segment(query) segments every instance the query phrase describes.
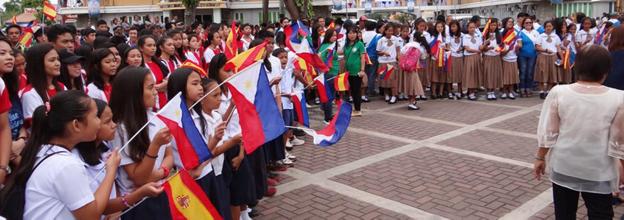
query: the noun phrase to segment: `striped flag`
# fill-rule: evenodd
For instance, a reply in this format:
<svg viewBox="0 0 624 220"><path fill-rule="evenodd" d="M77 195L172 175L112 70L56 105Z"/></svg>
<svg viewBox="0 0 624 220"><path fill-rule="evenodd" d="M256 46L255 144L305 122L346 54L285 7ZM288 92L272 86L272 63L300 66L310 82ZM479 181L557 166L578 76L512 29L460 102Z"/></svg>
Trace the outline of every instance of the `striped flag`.
<svg viewBox="0 0 624 220"><path fill-rule="evenodd" d="M203 77L208 77L208 75L204 69L199 66L199 65L195 63L190 60L186 60L179 68L188 68L192 69L198 73Z"/></svg>
<svg viewBox="0 0 624 220"><path fill-rule="evenodd" d="M24 47L24 48L28 48L31 46L33 39L33 31L30 25L26 27L25 26L22 30L22 33L19 39L18 44ZM31 23L32 25L32 22Z"/></svg>
<svg viewBox="0 0 624 220"><path fill-rule="evenodd" d="M304 80L305 78L307 82L311 82L318 74L313 66L305 61L306 60L300 57L297 57L293 63L295 68L295 69L300 70L304 72Z"/></svg>
<svg viewBox="0 0 624 220"><path fill-rule="evenodd" d="M55 6L48 1L46 0L44 0L43 5L43 9L42 11L43 13L49 20L54 21L57 15L56 8Z"/></svg>
<svg viewBox="0 0 624 220"><path fill-rule="evenodd" d="M224 67L225 71L232 71L237 72L255 63L255 62L263 59L265 54L266 46L268 42L265 42L252 48L251 48L244 52L239 54L233 58L228 61Z"/></svg>
<svg viewBox="0 0 624 220"><path fill-rule="evenodd" d="M483 34L483 39L487 39L487 33L488 35L490 25L492 21L492 18L489 18L484 27Z"/></svg>
<svg viewBox="0 0 624 220"><path fill-rule="evenodd" d="M513 40L514 41L515 41L517 37L517 34L515 30L509 30L505 35L503 38L503 43L506 44L511 44Z"/></svg>
<svg viewBox="0 0 624 220"><path fill-rule="evenodd" d="M568 47L564 53L563 66L565 70L567 70L573 68L576 54L572 51L570 47Z"/></svg>
<svg viewBox="0 0 624 220"><path fill-rule="evenodd" d="M340 92L349 90L348 73L349 72L345 72L336 76L334 80L334 84L335 90Z"/></svg>
<svg viewBox="0 0 624 220"><path fill-rule="evenodd" d="M380 78L383 80L388 80L393 73L395 69L396 68L392 65L386 65L384 66L379 68L377 72L378 75L380 75Z"/></svg>
<svg viewBox="0 0 624 220"><path fill-rule="evenodd" d="M169 201L169 206L172 219L198 219L221 220L222 218L199 185L195 181L186 170L181 170L167 181L163 186Z"/></svg>
<svg viewBox="0 0 624 220"><path fill-rule="evenodd" d="M238 55L238 47L239 43L238 36L238 31L236 26L236 22L233 20L231 25L231 29L227 37L225 45L225 54L227 59L231 59L237 55Z"/></svg>
<svg viewBox="0 0 624 220"><path fill-rule="evenodd" d="M319 98L319 101L322 103L326 103L330 101L330 96L326 88L327 88L325 84L325 79L324 74L318 74L320 75L316 77L313 82L315 85L316 86ZM331 96L332 98L333 100L333 96Z"/></svg>
<svg viewBox="0 0 624 220"><path fill-rule="evenodd" d="M291 94L291 99L293 103L293 105L297 118L298 123L306 127L309 127L310 123L309 122L309 117L304 93L301 91L302 92L298 92Z"/></svg>

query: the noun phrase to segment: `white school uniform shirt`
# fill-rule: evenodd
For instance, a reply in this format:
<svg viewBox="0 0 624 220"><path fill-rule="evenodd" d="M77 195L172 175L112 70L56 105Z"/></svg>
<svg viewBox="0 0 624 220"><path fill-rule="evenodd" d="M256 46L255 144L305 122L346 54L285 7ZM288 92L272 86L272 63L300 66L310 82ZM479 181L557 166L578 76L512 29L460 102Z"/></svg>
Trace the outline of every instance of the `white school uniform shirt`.
<svg viewBox="0 0 624 220"><path fill-rule="evenodd" d="M99 164L92 166L86 163L80 154L77 148L73 148L71 152L73 157L81 161L87 172L88 179L90 184L89 183L90 190L91 188L92 193L95 193L103 181L105 177L106 173L105 166L105 158L101 159ZM112 186L111 193L108 199L113 199L117 197L116 194L116 188L114 183Z"/></svg>
<svg viewBox="0 0 624 220"><path fill-rule="evenodd" d="M505 44L505 50L509 50L503 57L503 61L508 62L516 62L517 60L517 55L516 51L517 43L513 44L513 47L510 48L510 45Z"/></svg>
<svg viewBox="0 0 624 220"><path fill-rule="evenodd" d="M385 52L389 54L389 56L379 56L378 58L378 62L381 63L391 63L396 62L397 54L397 48L400 48L399 42L399 38L395 36L391 36L390 40L388 38L384 36L378 41L377 45L376 50L381 52Z"/></svg>
<svg viewBox="0 0 624 220"><path fill-rule="evenodd" d="M365 47L368 47L369 44L376 35L377 37L377 32L373 30L371 31L367 31L363 32L362 37L363 41L365 45Z"/></svg>
<svg viewBox="0 0 624 220"><path fill-rule="evenodd" d="M95 99L99 99L104 101L108 103L109 100L107 98L103 90L99 89L94 83L89 83L86 90L88 96Z"/></svg>
<svg viewBox="0 0 624 220"><path fill-rule="evenodd" d="M26 184L25 193L24 220L34 219L34 220L47 219L75 219L71 212L80 208L94 201L94 195L89 185L90 179L84 166L83 162L73 156L71 152L64 148L59 146L46 144L42 146L37 155L36 163L38 163L47 155L57 152L61 152L49 157L38 166Z"/></svg>
<svg viewBox="0 0 624 220"><path fill-rule="evenodd" d="M204 62L201 61L200 53L201 53L200 51L196 51L194 52L190 50L185 50L185 54L186 58L196 64L200 65ZM208 51L209 49L205 50Z"/></svg>
<svg viewBox="0 0 624 220"><path fill-rule="evenodd" d="M485 52L484 53L485 56L496 56L500 55L500 52L497 51L498 46L497 41L495 37L493 37L489 42L488 47L493 47L493 49L490 49ZM483 43L488 43L486 42L485 42Z"/></svg>
<svg viewBox="0 0 624 220"><path fill-rule="evenodd" d="M463 33L460 33L460 36L456 38L454 37L450 37L449 40L450 48L452 57L463 57L463 49L462 51L463 43Z"/></svg>
<svg viewBox="0 0 624 220"><path fill-rule="evenodd" d="M35 109L40 106L44 104L43 100L36 91L31 85L28 85L20 91L19 94L21 101L24 119L28 119L32 118ZM65 86L60 83L59 84L63 91L68 89Z"/></svg>
<svg viewBox="0 0 624 220"><path fill-rule="evenodd" d="M203 59L204 59L206 63L210 63L211 59L218 54L215 53L215 50L207 47L205 50L203 55Z"/></svg>
<svg viewBox="0 0 624 220"><path fill-rule="evenodd" d="M473 34L475 35L465 34L464 34L462 38L463 44L465 47L476 50L477 50L481 49L479 48L483 41L481 37L475 33ZM473 55L477 53L468 52L466 49L464 52L465 57L466 56Z"/></svg>
<svg viewBox="0 0 624 220"><path fill-rule="evenodd" d="M480 29L478 28L476 28L475 31L475 35L481 37L479 38L483 38L483 35Z"/></svg>
<svg viewBox="0 0 624 220"><path fill-rule="evenodd" d="M595 36L597 31L594 31L594 29L590 29L589 32L586 31L582 29L576 29L578 30L576 34L576 42L582 44L586 41L586 40L591 39L586 45L590 45L593 44ZM582 46L584 46L583 44Z"/></svg>
<svg viewBox="0 0 624 220"><path fill-rule="evenodd" d="M542 48L547 50L551 53L556 53L558 48L561 44L561 41L559 37L553 32L550 33L552 34L548 34L544 33L540 34L539 40L536 43L536 45L540 45ZM548 40L549 36L551 38L550 43ZM549 54L547 55L551 55L553 54Z"/></svg>
<svg viewBox="0 0 624 220"><path fill-rule="evenodd" d="M278 69L280 69L282 76L279 86L282 94L281 98L282 102L282 108L285 109L294 109L293 104L290 98L283 95L288 95L294 92L293 88L296 80L294 75L293 72L293 68L287 65L286 68L281 69L281 65Z"/></svg>
<svg viewBox="0 0 624 220"><path fill-rule="evenodd" d="M128 174L123 168L123 166L135 163L137 163L130 158L130 146L127 146L120 154L121 160L119 169L118 170L118 182L119 190L122 195L127 194L135 190L137 187L134 183L130 178ZM133 134L128 134L125 129L125 126L121 123L117 126L115 138L111 142L111 146L116 146L120 147L124 145L127 141ZM149 140L152 141L156 134L159 130L165 127L164 123L158 119L153 119L147 127ZM160 168L165 155L165 151L167 146L161 146L158 151L155 161L153 170L156 170ZM151 110L147 110L147 118L148 120L156 116Z"/></svg>
<svg viewBox="0 0 624 220"><path fill-rule="evenodd" d="M0 77L0 114L3 113L8 112L10 109L11 104L8 91L6 86L3 80Z"/></svg>
<svg viewBox="0 0 624 220"><path fill-rule="evenodd" d="M204 117L206 120L206 137L213 134L212 132L214 132L215 128L222 122L222 118L220 114L215 111L213 111L209 114L203 112ZM222 174L224 159L224 154L221 154L215 158L214 157L211 161L212 167L215 173L215 176L218 176ZM218 143L216 147L218 148L223 142L224 144L224 140L222 137L222 140Z"/></svg>
<svg viewBox="0 0 624 220"><path fill-rule="evenodd" d="M238 112L236 106L233 110L233 112L229 122L226 126L226 130L223 139L225 140L229 139L237 134L240 134L242 131L239 122L239 117ZM231 102L232 103L233 102L231 92L228 92L221 95L221 103L218 110L216 111L226 120L228 119L224 117L230 117L226 115L225 115L228 108Z"/></svg>
<svg viewBox="0 0 624 220"><path fill-rule="evenodd" d="M245 51L249 49L249 46L252 40L253 41L255 39L253 35L249 34L251 35L249 35L251 39L250 41L245 40L245 38L243 37L241 37L242 47L243 45L243 50Z"/></svg>
<svg viewBox="0 0 624 220"><path fill-rule="evenodd" d="M570 33L568 33L564 38L564 40L567 40L569 42L567 46L568 47L564 46L564 49L568 49L568 48L575 53L576 53L576 48L574 40L575 40L574 36ZM562 47L563 45L563 40L562 42Z"/></svg>
<svg viewBox="0 0 624 220"><path fill-rule="evenodd" d="M209 138L214 128L210 129L207 125L204 127L205 131L205 136L202 132L200 118L198 113L191 109L190 113L195 125L198 129L202 135L202 137L204 140L206 144L208 144ZM212 163L208 163L207 165L203 167L202 171L198 177L195 179L200 179L207 175L213 171ZM172 148L174 153L174 162L179 168L183 167L179 156L179 152L177 151L177 145L171 145L176 147ZM202 112L202 116L206 119L205 115ZM178 160L176 163L176 155Z"/></svg>

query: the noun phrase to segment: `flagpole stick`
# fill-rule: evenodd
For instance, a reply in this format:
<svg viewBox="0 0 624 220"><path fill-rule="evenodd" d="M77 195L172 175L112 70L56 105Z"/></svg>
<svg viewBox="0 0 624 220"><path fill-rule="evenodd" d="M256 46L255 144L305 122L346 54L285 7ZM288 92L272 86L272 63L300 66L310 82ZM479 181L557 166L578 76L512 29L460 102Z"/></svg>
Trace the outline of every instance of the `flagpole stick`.
<svg viewBox="0 0 624 220"><path fill-rule="evenodd" d="M303 130L314 131L314 129L302 127L292 126L286 126L284 127L289 128Z"/></svg>
<svg viewBox="0 0 624 220"><path fill-rule="evenodd" d="M231 79L241 73L239 72L238 72L229 77L222 82L217 85L218 86L214 88L205 94L199 99L189 107L189 111L192 110L193 107L199 103L210 94L218 88L220 87L227 82L231 80Z"/></svg>
<svg viewBox="0 0 624 220"><path fill-rule="evenodd" d="M148 196L144 197L136 203L130 207L119 214L120 215L115 217L120 217L128 212L137 206L141 203L145 201L145 200L149 198L150 197L146 197ZM171 175L164 180L159 180L164 183L165 182L169 181L171 179L179 173L179 170L175 170L177 171L172 175ZM162 184L161 185L162 187Z"/></svg>

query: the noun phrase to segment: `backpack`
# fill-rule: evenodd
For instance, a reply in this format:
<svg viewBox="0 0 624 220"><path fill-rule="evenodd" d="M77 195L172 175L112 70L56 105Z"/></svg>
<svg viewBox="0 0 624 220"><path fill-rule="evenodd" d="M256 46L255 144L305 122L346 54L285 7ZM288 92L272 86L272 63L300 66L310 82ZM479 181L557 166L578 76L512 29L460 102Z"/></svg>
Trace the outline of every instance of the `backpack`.
<svg viewBox="0 0 624 220"><path fill-rule="evenodd" d="M11 187L5 188L1 190L3 191L7 190L6 194L7 201L1 201L4 203L2 207L0 207L0 215L7 219L16 220L22 220L23 218L25 203L25 185L16 184ZM28 175L26 179L26 183L30 177L37 167L44 161L48 158L55 154L63 152L59 151L51 154L47 155L38 163L33 167L32 171Z"/></svg>
<svg viewBox="0 0 624 220"><path fill-rule="evenodd" d="M401 56L399 61L399 65L402 70L406 72L416 72L418 68L418 63L420 59L421 55L421 51L417 48L413 47L410 47L405 54Z"/></svg>

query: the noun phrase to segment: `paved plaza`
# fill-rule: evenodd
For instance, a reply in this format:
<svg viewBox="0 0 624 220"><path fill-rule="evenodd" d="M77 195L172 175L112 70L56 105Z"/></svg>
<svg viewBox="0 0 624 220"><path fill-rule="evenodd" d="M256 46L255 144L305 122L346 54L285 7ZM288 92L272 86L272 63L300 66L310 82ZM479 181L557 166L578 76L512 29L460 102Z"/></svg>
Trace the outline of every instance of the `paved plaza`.
<svg viewBox="0 0 624 220"><path fill-rule="evenodd" d="M473 101L432 100L418 103L422 110L409 112L404 101L391 106L380 100L363 104L364 117L353 118L348 132L338 144L327 148L313 146L309 137L305 145L296 147L293 151L298 158L295 166L281 173L282 183L277 187L278 193L272 198L265 199L259 204L260 216L255 219L468 219L554 219L551 185L548 180L537 181L533 178L532 165L537 143L535 136L542 101L536 97L516 100ZM310 110L313 127L320 128L322 116L317 107ZM615 208L616 218L624 213L623 205ZM577 218L586 218L586 211L580 207Z"/></svg>

